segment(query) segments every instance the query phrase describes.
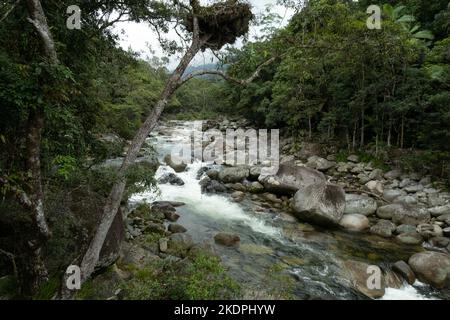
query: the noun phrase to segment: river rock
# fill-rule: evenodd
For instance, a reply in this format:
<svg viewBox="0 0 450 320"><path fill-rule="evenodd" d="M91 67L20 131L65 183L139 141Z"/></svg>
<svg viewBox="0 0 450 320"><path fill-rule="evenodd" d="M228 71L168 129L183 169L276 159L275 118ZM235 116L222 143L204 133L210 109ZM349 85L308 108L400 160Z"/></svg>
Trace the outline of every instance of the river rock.
<svg viewBox="0 0 450 320"><path fill-rule="evenodd" d="M187 164L183 163L184 162L180 159L173 159L172 154L171 156L170 154L165 156L164 161L167 165L173 169L176 173L180 173L185 171L187 167Z"/></svg>
<svg viewBox="0 0 450 320"><path fill-rule="evenodd" d="M450 239L446 237L435 237L431 239L430 238L430 243L433 247L442 248L446 248L449 244L450 246Z"/></svg>
<svg viewBox="0 0 450 320"><path fill-rule="evenodd" d="M313 184L326 182L326 178L324 174L316 170L306 167L300 167L292 165L282 164L277 174L273 176L265 176L267 177L260 176L259 180L264 186L267 191L279 194L287 194L291 195L298 191L299 189Z"/></svg>
<svg viewBox="0 0 450 320"><path fill-rule="evenodd" d="M383 176L383 171L380 169L376 169L374 170L370 173L369 178L372 180L382 180Z"/></svg>
<svg viewBox="0 0 450 320"><path fill-rule="evenodd" d="M365 216L369 216L377 211L377 202L370 197L363 195L350 194L346 194L346 205L345 214L360 214Z"/></svg>
<svg viewBox="0 0 450 320"><path fill-rule="evenodd" d="M448 214L450 215L450 205L446 205L444 206L440 206L431 208L428 210L433 217L437 217Z"/></svg>
<svg viewBox="0 0 450 320"><path fill-rule="evenodd" d="M181 225L177 224L170 224L168 228L169 231L174 234L180 233L184 233L187 232L187 229Z"/></svg>
<svg viewBox="0 0 450 320"><path fill-rule="evenodd" d="M254 182L252 182L248 187L248 191L251 193L255 194L260 193L264 191L264 186L260 183L256 181Z"/></svg>
<svg viewBox="0 0 450 320"><path fill-rule="evenodd" d="M395 199L401 196L405 196L406 194L406 192L402 190L396 189L385 189L383 193L383 198L388 201L390 202L394 202Z"/></svg>
<svg viewBox="0 0 450 320"><path fill-rule="evenodd" d="M403 204L408 205L416 205L418 202L417 198L415 196L411 195L404 195L406 196L401 196L395 199L394 202L395 203Z"/></svg>
<svg viewBox="0 0 450 320"><path fill-rule="evenodd" d="M245 167L229 167L231 168L226 168L222 170L219 174L218 180L224 183L236 183L241 182L249 177L250 173L250 172L249 168Z"/></svg>
<svg viewBox="0 0 450 320"><path fill-rule="evenodd" d="M240 241L240 239L239 235L235 234L225 233L219 233L214 237L215 243L223 246L230 247L236 246L239 245Z"/></svg>
<svg viewBox="0 0 450 320"><path fill-rule="evenodd" d="M351 231L357 231L355 232L363 231L369 228L370 223L368 219L365 215L357 214L345 214L340 221L340 225L345 229Z"/></svg>
<svg viewBox="0 0 450 320"><path fill-rule="evenodd" d="M441 227L437 225L427 224L421 224L417 226L417 231L423 238L428 239L434 237L439 237L443 236L443 232Z"/></svg>
<svg viewBox="0 0 450 320"><path fill-rule="evenodd" d="M450 255L442 253L434 252L424 252L413 255L409 260L409 264L412 269L418 278L422 281L429 284L438 289L450 287Z"/></svg>
<svg viewBox="0 0 450 320"><path fill-rule="evenodd" d="M335 185L321 183L319 184L314 184L299 190L296 194L293 201L293 207L297 218L304 220L326 225L338 225L344 213L345 207L345 193L342 187Z"/></svg>
<svg viewBox="0 0 450 320"><path fill-rule="evenodd" d="M259 177L261 176L262 168L263 167L256 166L252 166L249 170L249 179L252 181L258 181Z"/></svg>
<svg viewBox="0 0 450 320"><path fill-rule="evenodd" d="M382 206L377 209L377 216L382 219L392 219L393 216L395 212L402 210L403 210L403 206L400 204L391 204L383 206Z"/></svg>
<svg viewBox="0 0 450 320"><path fill-rule="evenodd" d="M408 193L416 193L424 190L424 188L423 186L419 184L414 184L416 185L411 185L404 188L404 190Z"/></svg>
<svg viewBox="0 0 450 320"><path fill-rule="evenodd" d="M399 234L411 233L415 233L417 232L416 227L411 225L406 225L405 224L398 226L396 229L396 233Z"/></svg>
<svg viewBox="0 0 450 320"><path fill-rule="evenodd" d="M315 143L303 142L300 150L298 154L297 155L300 159L305 160L312 156L318 155L322 155L323 150L320 144Z"/></svg>
<svg viewBox="0 0 450 320"><path fill-rule="evenodd" d="M168 202L156 202L152 204L151 209L156 212L162 213L167 220L172 222L176 222L180 217L177 213L175 207L171 204Z"/></svg>
<svg viewBox="0 0 450 320"><path fill-rule="evenodd" d="M240 191L236 191L232 193L231 196L233 200L233 201L238 202L242 202L244 200L245 194L244 192Z"/></svg>
<svg viewBox="0 0 450 320"><path fill-rule="evenodd" d="M314 169L321 171L326 171L332 168L336 165L336 163L317 156L313 156L309 158L308 159L307 166Z"/></svg>
<svg viewBox="0 0 450 320"><path fill-rule="evenodd" d="M378 194L383 194L384 190L383 184L379 181L373 180L366 183L365 187L371 192Z"/></svg>
<svg viewBox="0 0 450 320"><path fill-rule="evenodd" d="M413 207L414 206L401 205L394 210L392 217L393 222L399 225L403 224L418 225L422 223L427 223L430 219L430 215L427 210L423 208Z"/></svg>
<svg viewBox="0 0 450 320"><path fill-rule="evenodd" d="M159 248L160 252L165 253L167 252L168 248L168 241L170 241L166 238L163 238L159 239Z"/></svg>
<svg viewBox="0 0 450 320"><path fill-rule="evenodd" d="M137 245L127 242L123 242L121 247L120 254L120 258L121 262L125 265L132 265L136 268L141 269L145 268L147 265L159 260L160 258L146 250Z"/></svg>
<svg viewBox="0 0 450 320"><path fill-rule="evenodd" d="M411 233L407 233L401 234L396 237L397 240L402 243L408 245L419 245L423 243L423 239L421 235L419 233L415 232Z"/></svg>
<svg viewBox="0 0 450 320"><path fill-rule="evenodd" d="M171 173L167 173L162 176L162 177L158 179L158 183L161 184L169 184L178 186L182 186L185 185L185 182L175 174Z"/></svg>
<svg viewBox="0 0 450 320"><path fill-rule="evenodd" d="M446 237L450 237L450 227L446 227L448 228L443 229L443 235Z"/></svg>
<svg viewBox="0 0 450 320"><path fill-rule="evenodd" d="M380 287L372 289L369 288L371 274L370 272L373 266L359 261L348 260L344 262L345 273L352 287L357 291L361 293L369 298L374 299L383 297L385 293L385 281L384 276L381 272L380 277Z"/></svg>
<svg viewBox="0 0 450 320"><path fill-rule="evenodd" d="M411 268L406 262L402 261L398 261L393 265L392 269L403 277L410 285L414 284L416 280L416 276Z"/></svg>
<svg viewBox="0 0 450 320"><path fill-rule="evenodd" d="M212 180L209 176L205 176L200 180L199 184L201 187L202 193L212 194L219 193L224 193L228 190L227 189L223 184L216 180Z"/></svg>
<svg viewBox="0 0 450 320"><path fill-rule="evenodd" d="M359 161L359 157L356 155L351 155L347 157L347 161L354 163L358 163Z"/></svg>
<svg viewBox="0 0 450 320"><path fill-rule="evenodd" d="M215 169L211 169L206 172L206 175L212 180L217 180L219 176L219 171Z"/></svg>
<svg viewBox="0 0 450 320"><path fill-rule="evenodd" d="M370 232L373 234L383 237L388 238L392 237L393 233L396 229L396 225L390 221L386 220L379 220L376 225L375 225L370 228Z"/></svg>
<svg viewBox="0 0 450 320"><path fill-rule="evenodd" d="M387 172L384 176L385 179L389 180L393 180L397 179L401 177L402 173L400 170L394 170Z"/></svg>

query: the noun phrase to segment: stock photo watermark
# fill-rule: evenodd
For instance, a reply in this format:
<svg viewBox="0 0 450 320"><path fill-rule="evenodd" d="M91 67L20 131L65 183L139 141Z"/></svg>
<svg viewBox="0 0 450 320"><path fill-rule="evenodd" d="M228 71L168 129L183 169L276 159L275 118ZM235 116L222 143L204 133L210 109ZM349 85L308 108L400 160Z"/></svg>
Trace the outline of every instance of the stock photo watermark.
<svg viewBox="0 0 450 320"><path fill-rule="evenodd" d="M81 30L81 10L79 6L75 5L70 5L69 7L68 5L66 12L69 16L66 21L66 27L70 30Z"/></svg>
<svg viewBox="0 0 450 320"><path fill-rule="evenodd" d="M179 144L171 150L171 154L172 162L178 165L187 164L192 164L196 161L201 161L207 164L215 164L220 165L225 164L231 166L253 166L259 164L263 166L262 175L273 175L278 172L280 161L280 148L279 129L273 129L272 130L262 129L258 130L254 129L228 129L225 134L219 130L215 129L210 129L203 132L203 121L195 121L190 128L186 129L185 141Z"/></svg>
<svg viewBox="0 0 450 320"><path fill-rule="evenodd" d="M380 30L382 27L381 13L381 9L380 6L376 5L370 5L367 9L366 13L371 15L370 16L367 20L367 28L371 30Z"/></svg>

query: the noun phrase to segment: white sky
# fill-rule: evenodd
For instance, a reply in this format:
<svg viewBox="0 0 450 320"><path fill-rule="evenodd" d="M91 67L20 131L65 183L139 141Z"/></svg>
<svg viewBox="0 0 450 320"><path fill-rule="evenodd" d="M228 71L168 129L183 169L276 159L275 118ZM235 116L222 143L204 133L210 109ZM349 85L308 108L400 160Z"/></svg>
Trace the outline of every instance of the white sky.
<svg viewBox="0 0 450 320"><path fill-rule="evenodd" d="M114 32L120 36L120 46L126 50L130 47L133 51L141 53L142 58L147 57L150 53L147 44L150 44L151 47L156 53L160 57L164 55L155 33L150 28L146 23L138 23L124 22L122 23L118 23L115 27ZM270 11L280 15L283 19L283 26L287 23L293 12L285 8L276 5L276 0L249 0L253 6L253 12L256 16L266 11L266 6L271 5L273 9ZM212 55L206 53L204 54L200 53L192 63L194 65L200 65L204 63L211 63ZM175 68L178 60L177 55L170 58L169 70ZM256 36L261 32L253 26L250 31L250 39ZM167 37L172 40L178 39L178 37L174 31L171 31Z"/></svg>

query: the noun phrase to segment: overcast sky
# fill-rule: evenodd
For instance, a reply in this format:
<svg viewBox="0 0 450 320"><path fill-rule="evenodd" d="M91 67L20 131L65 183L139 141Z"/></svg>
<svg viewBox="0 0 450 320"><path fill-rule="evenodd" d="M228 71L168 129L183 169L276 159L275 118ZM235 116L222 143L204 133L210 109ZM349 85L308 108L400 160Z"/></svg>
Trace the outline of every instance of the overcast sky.
<svg viewBox="0 0 450 320"><path fill-rule="evenodd" d="M149 44L159 57L164 55L155 34L146 23L139 23L141 24L125 22L126 23L118 23L115 28L115 33L119 34L120 38L120 45L126 50L130 47L133 51L141 53L141 56L144 58L150 54L147 44ZM276 0L250 0L253 6L253 13L256 15L263 13L268 5L273 6L271 11L276 13L283 17L283 24L286 24L292 14L292 12L283 7L276 5ZM192 64L195 65L200 65L204 63L211 63L212 55L204 54L200 53ZM169 69L175 68L178 60L179 59L175 56L170 59ZM259 34L258 28L251 28L250 33L251 38ZM175 32L171 32L167 37L171 39L177 39L177 36Z"/></svg>

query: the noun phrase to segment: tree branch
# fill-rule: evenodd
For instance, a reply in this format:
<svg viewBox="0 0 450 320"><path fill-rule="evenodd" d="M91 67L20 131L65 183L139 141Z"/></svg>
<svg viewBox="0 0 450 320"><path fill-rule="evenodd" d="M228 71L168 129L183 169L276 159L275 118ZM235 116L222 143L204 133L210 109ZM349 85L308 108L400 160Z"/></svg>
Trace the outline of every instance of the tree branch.
<svg viewBox="0 0 450 320"><path fill-rule="evenodd" d="M232 77L226 74L225 72L217 70L205 70L192 73L188 75L179 82L178 86L180 87L193 78L205 75L216 75L221 77L230 82L233 82L239 85L245 86L249 84L259 77L261 70L275 61L279 57L273 57L258 66L254 73L248 78L243 80Z"/></svg>
<svg viewBox="0 0 450 320"><path fill-rule="evenodd" d="M15 8L19 3L22 0L17 0L12 6L2 17L0 20L0 23L4 21Z"/></svg>

